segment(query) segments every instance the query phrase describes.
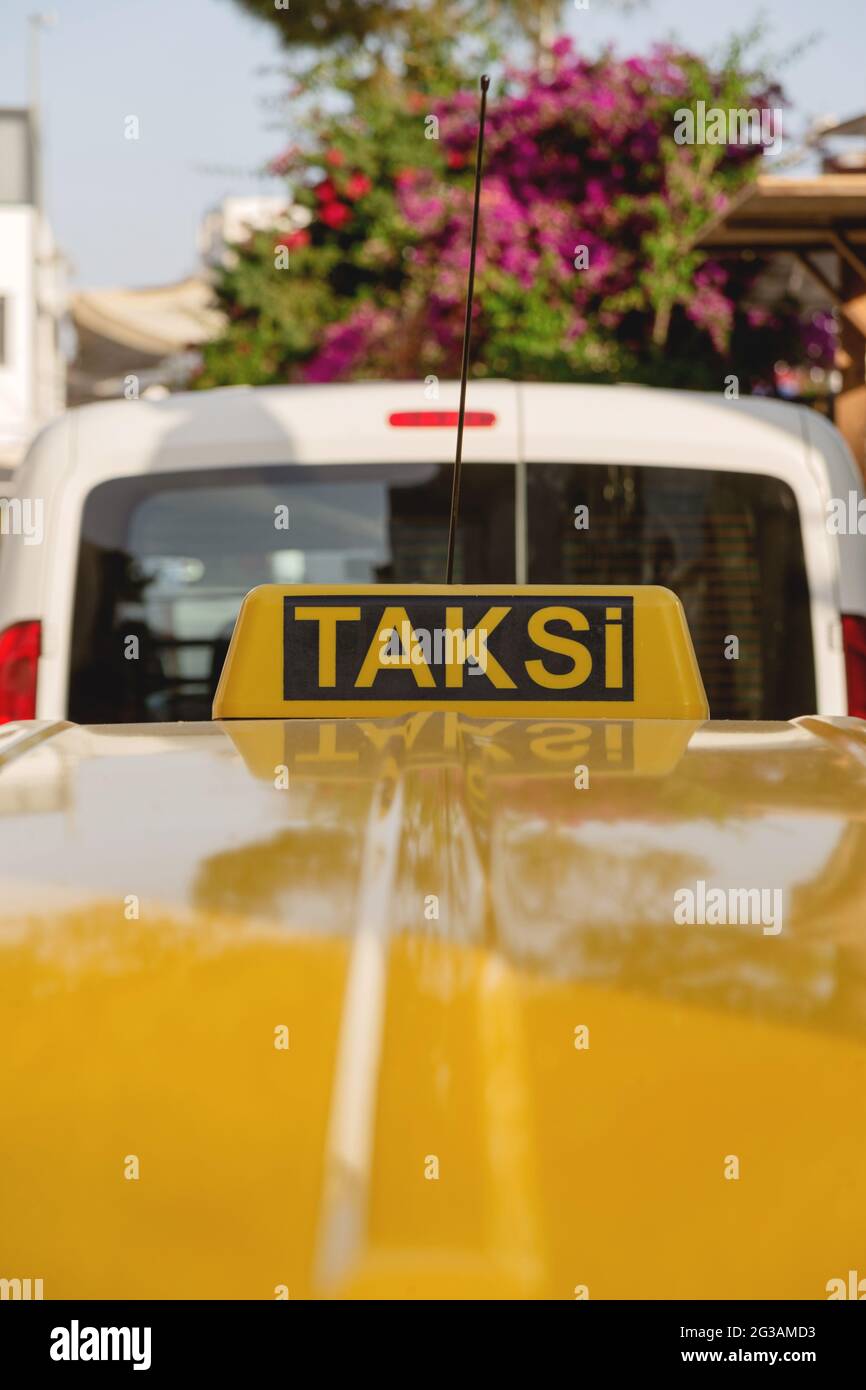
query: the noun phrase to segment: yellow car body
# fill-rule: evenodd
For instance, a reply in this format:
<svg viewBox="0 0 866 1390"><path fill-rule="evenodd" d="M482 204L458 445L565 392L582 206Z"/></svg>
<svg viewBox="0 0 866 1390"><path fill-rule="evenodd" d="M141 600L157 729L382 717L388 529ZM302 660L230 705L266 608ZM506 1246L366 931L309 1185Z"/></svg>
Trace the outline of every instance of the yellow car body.
<svg viewBox="0 0 866 1390"><path fill-rule="evenodd" d="M417 708L391 715L216 720L213 724L98 728L31 724L0 729L0 1110L0 1276L42 1278L45 1298L826 1298L828 1282L864 1265L866 1234L866 723L852 719L803 718L788 724L716 724L701 717L668 720ZM785 916L745 925L676 922L676 894L704 889L781 891Z"/></svg>

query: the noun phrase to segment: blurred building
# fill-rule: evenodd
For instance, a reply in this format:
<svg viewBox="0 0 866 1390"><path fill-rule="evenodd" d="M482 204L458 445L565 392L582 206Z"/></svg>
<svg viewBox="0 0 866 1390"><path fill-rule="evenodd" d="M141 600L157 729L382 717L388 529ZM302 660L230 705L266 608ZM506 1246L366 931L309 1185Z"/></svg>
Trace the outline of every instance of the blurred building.
<svg viewBox="0 0 866 1390"><path fill-rule="evenodd" d="M109 288L75 292L71 297L70 308L77 339L77 349L69 373L69 405L74 405L126 395L160 394L183 387L199 361L198 348L221 331L222 317L215 307L212 288L206 278L193 276L171 285L140 288Z"/></svg>
<svg viewBox="0 0 866 1390"><path fill-rule="evenodd" d="M62 346L62 333L66 304L66 265L56 246L48 223L39 206L34 128L28 109L0 108L0 469L17 464L34 432L65 407L66 394L66 364Z"/></svg>
<svg viewBox="0 0 866 1390"><path fill-rule="evenodd" d="M287 197L257 196L232 196L204 216L199 231L197 248L202 265L200 272L170 285L139 288L123 287L80 291L71 296L70 308L77 339L77 351L69 373L69 403L73 405L131 394L152 395L183 388L199 363L201 346L219 334L224 323L212 289L213 274L220 268L232 264L233 248L258 231L299 225Z"/></svg>
<svg viewBox="0 0 866 1390"><path fill-rule="evenodd" d="M719 256L761 256L774 261L764 285L788 288L808 312L823 308L834 315L839 328L834 370L828 374L826 406L866 477L866 144L848 145L849 139L861 140L866 133L866 116L860 115L841 123L826 121L816 126L811 143L822 155L822 173L799 177L760 176L742 189L698 235L696 245Z"/></svg>
<svg viewBox="0 0 866 1390"><path fill-rule="evenodd" d="M866 143L851 145L846 143L851 137L866 141L866 113L842 122L826 121L819 126L819 134L823 146L822 169L824 173L866 173Z"/></svg>
<svg viewBox="0 0 866 1390"><path fill-rule="evenodd" d="M219 206L205 214L199 230L198 250L206 266L231 266L235 254L232 248L244 242L257 232L273 229L287 230L302 225L303 218L309 216L305 209L293 208L289 197L277 195L227 196Z"/></svg>

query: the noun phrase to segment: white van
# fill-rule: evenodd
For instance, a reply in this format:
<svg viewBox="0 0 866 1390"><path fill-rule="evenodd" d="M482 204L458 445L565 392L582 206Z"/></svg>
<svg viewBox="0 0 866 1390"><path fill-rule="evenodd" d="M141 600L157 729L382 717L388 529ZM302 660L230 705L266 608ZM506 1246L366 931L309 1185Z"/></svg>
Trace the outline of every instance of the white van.
<svg viewBox="0 0 866 1390"><path fill-rule="evenodd" d="M441 383L436 400L417 382L298 387L230 388L147 401L116 401L73 410L43 431L20 466L0 517L0 721L32 717L88 723L206 719L241 596L260 582L439 582L444 580L458 385ZM814 411L776 401L634 387L472 382L469 395L455 580L466 582L666 584L685 605L714 718L782 720L808 712L866 715L866 544L855 523L864 494L861 477L838 432ZM834 498L854 526L827 525Z"/></svg>

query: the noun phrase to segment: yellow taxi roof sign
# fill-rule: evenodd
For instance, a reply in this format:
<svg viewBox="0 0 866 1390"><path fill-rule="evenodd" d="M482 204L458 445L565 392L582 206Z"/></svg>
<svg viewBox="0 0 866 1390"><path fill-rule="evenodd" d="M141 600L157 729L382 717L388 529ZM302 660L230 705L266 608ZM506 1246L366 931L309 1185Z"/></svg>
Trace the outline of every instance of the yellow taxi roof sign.
<svg viewBox="0 0 866 1390"><path fill-rule="evenodd" d="M262 585L244 597L213 705L213 718L384 717L419 709L505 715L682 719L707 719L708 705L682 606L673 592L658 586L420 585Z"/></svg>

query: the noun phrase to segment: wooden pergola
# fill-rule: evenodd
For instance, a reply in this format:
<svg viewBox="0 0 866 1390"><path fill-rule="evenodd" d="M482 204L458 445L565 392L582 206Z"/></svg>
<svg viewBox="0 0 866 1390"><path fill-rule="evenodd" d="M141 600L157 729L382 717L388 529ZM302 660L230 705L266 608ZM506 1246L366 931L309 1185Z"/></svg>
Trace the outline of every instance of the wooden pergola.
<svg viewBox="0 0 866 1390"><path fill-rule="evenodd" d="M837 362L843 382L835 403L835 419L866 478L866 173L822 174L808 178L759 177L704 229L697 242L702 249L732 253L750 251L759 254L783 253L795 259L820 286L840 314L840 340ZM816 262L815 255L830 252L832 264L830 271Z"/></svg>

